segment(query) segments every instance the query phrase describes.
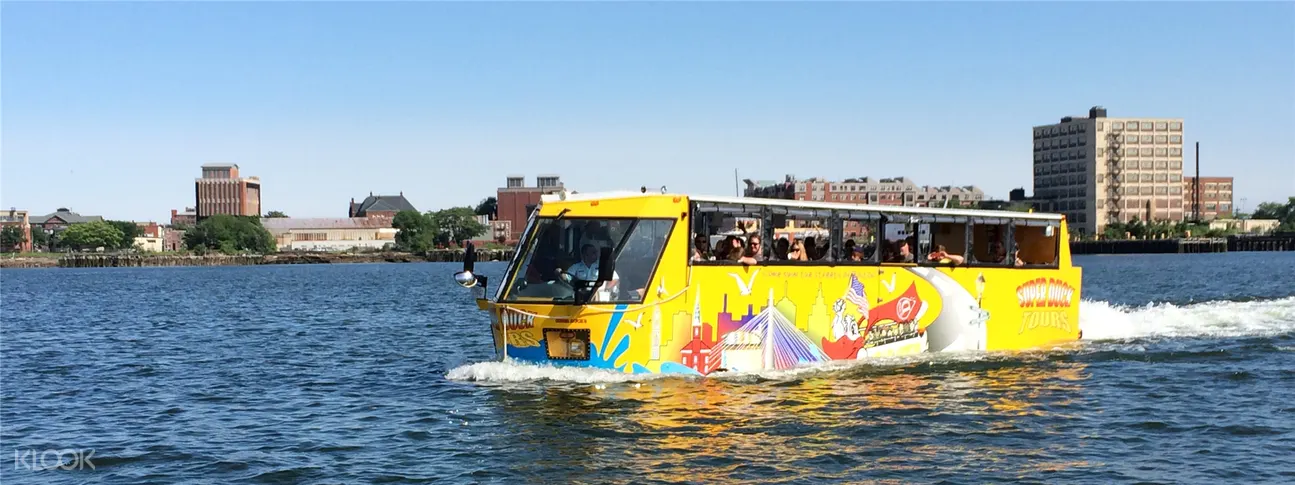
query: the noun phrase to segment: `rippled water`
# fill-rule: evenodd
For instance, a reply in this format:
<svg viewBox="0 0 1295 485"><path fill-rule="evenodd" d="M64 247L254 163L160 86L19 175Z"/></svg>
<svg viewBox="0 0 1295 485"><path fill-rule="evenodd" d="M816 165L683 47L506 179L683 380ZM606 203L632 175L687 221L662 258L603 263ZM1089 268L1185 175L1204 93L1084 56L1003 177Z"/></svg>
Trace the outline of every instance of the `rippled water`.
<svg viewBox="0 0 1295 485"><path fill-rule="evenodd" d="M715 482L811 483L838 482L1295 483L1295 254L1252 253L1220 255L1107 256L1078 259L1085 268L1084 342L1024 353L964 353L710 379L630 377L613 373L493 363L487 319L450 280L454 265L423 264L194 268L5 270L1 272L0 441L5 454L56 449L93 449L93 469L32 471L22 464L0 466L2 483L124 483ZM503 267L493 263L482 269L494 277Z"/></svg>

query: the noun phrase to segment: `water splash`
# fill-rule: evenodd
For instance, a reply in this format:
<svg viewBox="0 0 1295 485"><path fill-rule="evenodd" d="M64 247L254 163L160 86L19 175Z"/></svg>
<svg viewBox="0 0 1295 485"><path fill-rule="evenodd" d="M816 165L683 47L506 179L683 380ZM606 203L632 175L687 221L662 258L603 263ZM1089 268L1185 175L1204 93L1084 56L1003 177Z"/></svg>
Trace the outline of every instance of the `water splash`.
<svg viewBox="0 0 1295 485"><path fill-rule="evenodd" d="M1084 340L1111 340L1150 337L1226 337L1275 335L1295 331L1295 297L1274 300L1241 302L1213 301L1180 306L1168 303L1154 304L1139 307L1115 305L1100 301L1082 301L1080 309L1080 325Z"/></svg>

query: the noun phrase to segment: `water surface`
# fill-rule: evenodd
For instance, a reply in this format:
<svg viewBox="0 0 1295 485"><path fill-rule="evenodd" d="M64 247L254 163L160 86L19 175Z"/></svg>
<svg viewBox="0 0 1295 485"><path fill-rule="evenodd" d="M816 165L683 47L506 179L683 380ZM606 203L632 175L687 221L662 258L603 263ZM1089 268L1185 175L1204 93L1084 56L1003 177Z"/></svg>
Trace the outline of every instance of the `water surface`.
<svg viewBox="0 0 1295 485"><path fill-rule="evenodd" d="M1083 342L1030 352L937 355L721 378L639 377L593 371L494 363L487 319L451 280L452 264L396 264L189 268L3 270L0 274L3 322L0 343L0 450L93 449L95 470L36 470L0 466L0 482L9 483L434 483L604 482L619 483L711 482L802 483L842 482L1292 483L1295 475L1295 253L1078 257L1084 268ZM502 264L481 264L486 275L499 276Z"/></svg>

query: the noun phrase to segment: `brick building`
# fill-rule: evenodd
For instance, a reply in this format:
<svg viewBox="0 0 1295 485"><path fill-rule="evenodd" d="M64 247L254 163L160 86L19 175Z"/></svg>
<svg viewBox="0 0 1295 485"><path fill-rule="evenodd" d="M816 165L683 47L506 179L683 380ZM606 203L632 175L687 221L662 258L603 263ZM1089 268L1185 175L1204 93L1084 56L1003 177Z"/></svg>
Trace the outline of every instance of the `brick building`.
<svg viewBox="0 0 1295 485"><path fill-rule="evenodd" d="M178 225L189 226L194 226L197 222L197 216L196 209L191 207L186 207L183 212L173 209L171 211L170 225L174 227Z"/></svg>
<svg viewBox="0 0 1295 485"><path fill-rule="evenodd" d="M53 213L31 218L30 223L33 230L41 230L48 235L53 235L65 230L69 225L89 222L102 221L104 220L102 216L83 216L66 208L59 208Z"/></svg>
<svg viewBox="0 0 1295 485"><path fill-rule="evenodd" d="M1188 176L1183 178L1183 205L1185 218L1191 219L1195 205L1199 200L1199 220L1206 221L1231 218L1234 209L1233 202L1233 177L1200 177L1199 187L1194 192L1195 177Z"/></svg>
<svg viewBox="0 0 1295 485"><path fill-rule="evenodd" d="M530 214L539 203L541 195L560 192L564 187L558 176L554 175L541 175L537 177L535 187L526 187L523 176L509 176L506 181L506 185L497 189L497 221L507 221L510 232L507 242L512 243L520 239Z"/></svg>
<svg viewBox="0 0 1295 485"><path fill-rule="evenodd" d="M973 207L985 199L983 191L975 186L918 186L908 177L884 178L877 179L870 177L852 178L841 181L831 181L819 178L800 180L788 175L783 183L759 183L747 180L744 196L752 197L897 206L943 206L947 203L964 207Z"/></svg>
<svg viewBox="0 0 1295 485"><path fill-rule="evenodd" d="M375 195L371 192L369 196L362 201L358 203L352 197L348 210L348 218L367 218L393 220L396 214L402 211L418 211L404 196L402 191L397 196L383 195Z"/></svg>
<svg viewBox="0 0 1295 485"><path fill-rule="evenodd" d="M28 211L11 208L8 211L0 212L0 229L11 227L17 228L22 234L22 241L17 246L9 248L0 248L5 251L17 250L19 252L32 252L32 238L30 221Z"/></svg>
<svg viewBox="0 0 1295 485"><path fill-rule="evenodd" d="M199 221L213 215L229 215L259 217L261 209L261 183L258 177L240 177L238 164L207 164L202 166L202 177L195 180L196 210L195 220Z"/></svg>

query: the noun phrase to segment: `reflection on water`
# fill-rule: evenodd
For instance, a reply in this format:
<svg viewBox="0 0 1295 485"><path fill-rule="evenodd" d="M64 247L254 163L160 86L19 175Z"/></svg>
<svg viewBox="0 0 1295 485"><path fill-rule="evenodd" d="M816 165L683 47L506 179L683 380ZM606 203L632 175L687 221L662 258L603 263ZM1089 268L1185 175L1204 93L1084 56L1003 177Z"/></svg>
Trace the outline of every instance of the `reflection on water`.
<svg viewBox="0 0 1295 485"><path fill-rule="evenodd" d="M973 468L1036 473L1083 469L1091 464L1066 451L1074 442L1041 446L1039 439L1078 418L1085 404L1086 364L1080 362L1003 360L977 362L961 370L927 362L888 367L862 366L780 380L662 379L601 385L552 383L513 383L492 385L491 413L499 416L500 435L533 459L507 462L510 474L562 481L581 477L592 471L611 470L636 482L686 480L693 482L782 479L835 480L859 478L859 472L876 479L900 479L913 470Z"/></svg>

